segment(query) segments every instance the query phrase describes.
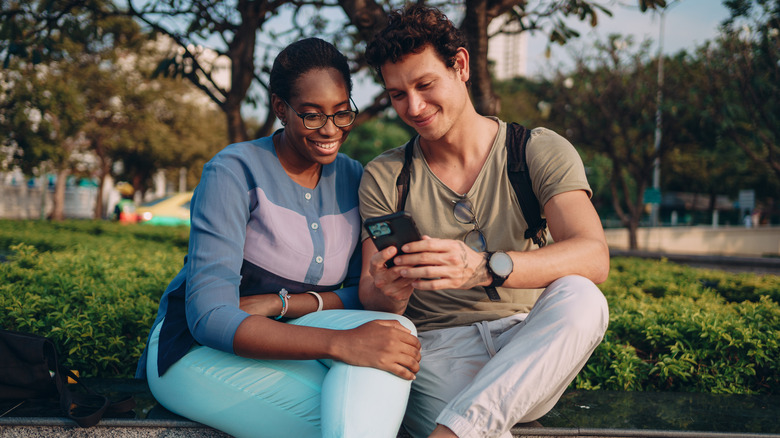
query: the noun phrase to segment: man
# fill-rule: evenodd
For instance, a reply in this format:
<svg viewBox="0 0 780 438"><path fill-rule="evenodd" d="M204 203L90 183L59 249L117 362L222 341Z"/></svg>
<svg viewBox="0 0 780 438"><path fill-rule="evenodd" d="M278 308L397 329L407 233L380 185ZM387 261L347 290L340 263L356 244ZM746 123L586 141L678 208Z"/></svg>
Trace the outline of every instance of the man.
<svg viewBox="0 0 780 438"><path fill-rule="evenodd" d="M541 205L555 243L537 249L523 236L527 224L507 176L506 123L477 114L468 94L469 58L465 40L451 22L436 9L413 5L391 15L389 24L369 45L365 56L381 76L396 113L420 135L414 141L406 210L412 214L424 239L404 245L400 256L393 246L379 252L364 232L360 298L366 308L405 314L417 325L422 346L421 368L414 381L403 427L413 436L506 437L514 423L534 421L551 409L603 337L608 321L607 302L594 283L605 281L609 268L608 249L598 216L589 199L591 193L579 155L565 139L544 128L532 130L526 153L533 189ZM394 212L399 199L395 181L404 163L404 147L386 152L366 166L360 189L361 214L364 219ZM489 300L485 292L497 286L501 301ZM395 266L387 268L384 263L392 258Z"/></svg>

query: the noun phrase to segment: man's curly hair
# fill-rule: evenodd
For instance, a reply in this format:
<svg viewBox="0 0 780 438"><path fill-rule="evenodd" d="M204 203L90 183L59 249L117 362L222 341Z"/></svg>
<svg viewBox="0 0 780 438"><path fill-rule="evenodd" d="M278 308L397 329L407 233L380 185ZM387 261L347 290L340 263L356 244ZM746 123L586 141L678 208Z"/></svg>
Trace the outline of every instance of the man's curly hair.
<svg viewBox="0 0 780 438"><path fill-rule="evenodd" d="M381 70L381 66L387 62L395 63L408 54L421 52L426 45L431 45L448 68L454 66L454 58L458 49L462 47L467 48L466 40L460 30L438 9L417 4L409 4L402 9L394 11L389 14L387 27L380 31L368 45L365 54L367 61L376 71L380 79L384 82Z"/></svg>

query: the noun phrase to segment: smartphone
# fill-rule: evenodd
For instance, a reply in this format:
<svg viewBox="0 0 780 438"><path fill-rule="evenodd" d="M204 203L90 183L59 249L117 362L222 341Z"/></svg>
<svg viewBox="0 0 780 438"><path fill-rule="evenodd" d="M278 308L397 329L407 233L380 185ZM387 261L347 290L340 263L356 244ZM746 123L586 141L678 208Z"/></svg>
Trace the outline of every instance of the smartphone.
<svg viewBox="0 0 780 438"><path fill-rule="evenodd" d="M380 251L390 246L395 246L398 250L398 255L403 254L401 248L404 244L415 241L421 240L421 235L410 213L402 211L374 218L365 219L364 225L378 250ZM394 265L392 259L385 262L388 268Z"/></svg>

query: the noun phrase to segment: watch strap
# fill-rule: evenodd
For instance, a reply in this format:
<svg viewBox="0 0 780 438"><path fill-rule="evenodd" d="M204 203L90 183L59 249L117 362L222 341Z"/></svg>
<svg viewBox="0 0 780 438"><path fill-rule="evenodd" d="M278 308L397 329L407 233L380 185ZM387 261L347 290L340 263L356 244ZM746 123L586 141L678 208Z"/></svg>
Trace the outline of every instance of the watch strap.
<svg viewBox="0 0 780 438"><path fill-rule="evenodd" d="M485 286L484 289L490 301L500 301L501 299L495 287L491 286Z"/></svg>
<svg viewBox="0 0 780 438"><path fill-rule="evenodd" d="M489 264L490 258L493 253L491 252L486 252L485 255L486 266L488 273L493 279L490 285L483 288L484 289L490 301L500 301L500 297L494 285L496 276L491 269Z"/></svg>

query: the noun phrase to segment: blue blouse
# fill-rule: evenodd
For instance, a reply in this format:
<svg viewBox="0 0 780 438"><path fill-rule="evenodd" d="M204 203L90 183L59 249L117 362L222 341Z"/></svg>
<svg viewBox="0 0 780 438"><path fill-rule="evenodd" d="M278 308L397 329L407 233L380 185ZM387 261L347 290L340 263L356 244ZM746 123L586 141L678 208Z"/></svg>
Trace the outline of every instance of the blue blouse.
<svg viewBox="0 0 780 438"><path fill-rule="evenodd" d="M238 327L249 314L239 308L239 297L257 294L276 294L283 287L293 294L308 291L335 291L346 308L360 308L357 290L361 265L359 241L361 223L358 207L358 187L363 172L361 164L340 153L333 163L323 166L319 183L315 189L304 188L289 178L278 160L271 137L229 145L205 165L202 176L191 201L191 225L188 253L182 269L163 294L152 330L164 319L159 340L158 370L161 375L174 363L186 354L194 343L233 353L233 337ZM146 352L144 350L135 377L146 378Z"/></svg>

